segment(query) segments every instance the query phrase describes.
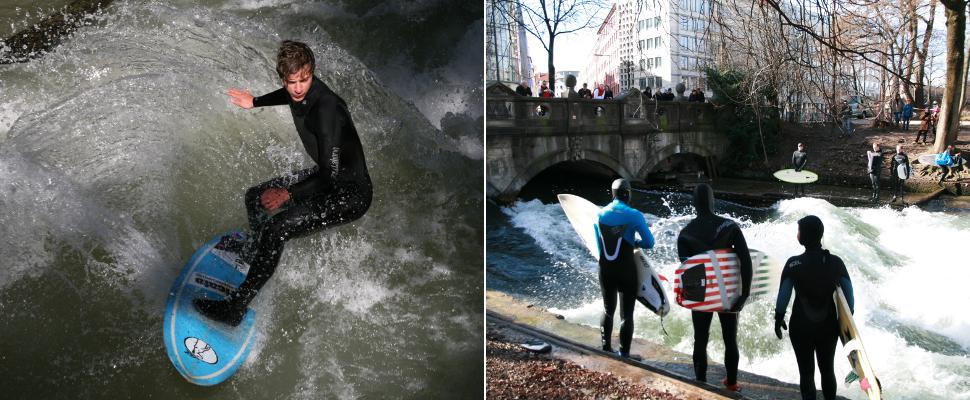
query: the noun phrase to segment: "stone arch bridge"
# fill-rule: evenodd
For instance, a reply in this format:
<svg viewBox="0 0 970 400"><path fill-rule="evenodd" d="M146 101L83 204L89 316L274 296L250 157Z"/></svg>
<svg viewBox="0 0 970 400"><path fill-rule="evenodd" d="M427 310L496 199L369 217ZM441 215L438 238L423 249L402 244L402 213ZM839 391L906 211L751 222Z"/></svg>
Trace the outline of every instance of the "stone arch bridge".
<svg viewBox="0 0 970 400"><path fill-rule="evenodd" d="M708 176L716 176L716 160L727 152L729 144L726 137L716 133L713 106L709 103L643 100L638 90L632 89L612 100L519 97L502 85L494 85L487 88L486 102L487 196L509 203L529 181L545 169L566 161L593 161L611 169L616 175L635 181L641 181L659 164L675 154L694 154L703 158Z"/></svg>

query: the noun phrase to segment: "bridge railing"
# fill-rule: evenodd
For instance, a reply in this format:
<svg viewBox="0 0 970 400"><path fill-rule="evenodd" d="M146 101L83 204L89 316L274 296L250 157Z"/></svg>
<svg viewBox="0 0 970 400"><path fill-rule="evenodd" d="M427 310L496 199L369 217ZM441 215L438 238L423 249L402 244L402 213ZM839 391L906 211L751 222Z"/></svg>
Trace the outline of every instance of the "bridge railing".
<svg viewBox="0 0 970 400"><path fill-rule="evenodd" d="M641 100L638 95L609 100L549 98L506 96L486 96L486 123L488 134L530 134L534 135L573 134L643 134L662 131L672 132L697 130L703 127L708 128L713 125L713 112L710 104L693 102Z"/></svg>

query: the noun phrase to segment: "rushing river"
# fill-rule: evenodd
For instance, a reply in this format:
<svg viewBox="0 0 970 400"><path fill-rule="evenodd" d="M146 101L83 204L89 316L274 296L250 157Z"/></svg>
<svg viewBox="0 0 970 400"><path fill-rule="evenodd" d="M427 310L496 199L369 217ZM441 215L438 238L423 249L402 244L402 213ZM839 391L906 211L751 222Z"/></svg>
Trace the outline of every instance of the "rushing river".
<svg viewBox="0 0 970 400"><path fill-rule="evenodd" d="M0 398L205 398L210 399L435 398L475 396L482 393L482 180L454 178L482 176L481 101L481 6L442 1L391 3L298 2L282 0L118 1L102 10L51 52L25 63L0 65ZM280 87L275 71L275 51L282 38L306 41L317 54L317 75L346 100L361 137L376 193L368 214L355 223L288 243L275 276L257 298L257 342L241 370L230 381L212 388L195 387L182 379L167 359L161 335L162 314L169 287L193 250L216 234L246 224L243 195L247 187L311 163L297 137L287 107L243 111L229 104L225 90L236 85L262 94ZM22 24L2 19L3 26Z"/></svg>
<svg viewBox="0 0 970 400"><path fill-rule="evenodd" d="M805 198L782 201L768 208L753 208L718 200L715 212L740 222L749 246L763 251L780 262L804 250L796 241L797 219L813 213L825 223L823 246L845 259L855 290L855 317L875 371L883 383L887 399L970 399L970 315L961 310L970 303L970 293L965 286L970 274L963 249L970 243L970 212L959 210L933 212L911 207L899 211L888 208L842 208L819 199ZM608 190L582 185L543 189L538 199L520 200L507 207L487 204L486 286L564 315L568 321L598 327L602 306L598 285L597 264L575 233L551 193L562 192L578 194L602 206L609 201ZM741 315L739 331L740 369L794 383L798 383L798 371L787 335L783 341L775 339L773 328L774 298L760 298L748 304ZM654 249L646 252L653 266L669 277L677 265L676 236L694 215L689 193L635 192L634 203L639 210L659 216L650 229L658 241ZM689 354L693 343L689 311L675 304L663 323L668 335L663 335L659 319L643 307L637 307L635 335ZM712 360L724 360L719 327L716 323L711 327L712 340L709 350ZM839 380L850 371L843 352L836 352L836 373ZM848 388L840 383L839 394L854 399L866 399L856 384Z"/></svg>

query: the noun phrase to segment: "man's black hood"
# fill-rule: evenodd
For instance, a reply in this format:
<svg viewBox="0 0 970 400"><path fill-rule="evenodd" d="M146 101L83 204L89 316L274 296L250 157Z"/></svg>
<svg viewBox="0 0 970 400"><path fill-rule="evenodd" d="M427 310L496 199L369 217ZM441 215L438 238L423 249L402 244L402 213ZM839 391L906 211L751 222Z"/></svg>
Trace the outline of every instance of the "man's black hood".
<svg viewBox="0 0 970 400"><path fill-rule="evenodd" d="M810 215L798 220L799 234L799 243L808 248L821 248L821 241L824 231L824 227L822 221L817 217L813 215Z"/></svg>
<svg viewBox="0 0 970 400"><path fill-rule="evenodd" d="M693 205L696 211L697 215L714 215L714 198L713 189L708 185L703 183L696 186L693 195Z"/></svg>

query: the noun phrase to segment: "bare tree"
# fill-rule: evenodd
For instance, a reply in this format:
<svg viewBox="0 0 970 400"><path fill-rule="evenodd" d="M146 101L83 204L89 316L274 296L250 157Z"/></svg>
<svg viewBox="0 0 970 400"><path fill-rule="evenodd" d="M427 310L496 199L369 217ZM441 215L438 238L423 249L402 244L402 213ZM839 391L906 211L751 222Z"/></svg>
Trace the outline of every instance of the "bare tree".
<svg viewBox="0 0 970 400"><path fill-rule="evenodd" d="M936 128L933 151L938 153L943 151L946 146L955 142L959 131L959 122L964 98L967 75L967 49L965 48L967 13L968 2L964 0L939 0L945 10L947 34L946 82L938 122Z"/></svg>
<svg viewBox="0 0 970 400"><path fill-rule="evenodd" d="M515 19L528 33L538 39L548 54L548 73L551 81L555 79L554 55L557 36L575 32L597 26L600 22L596 17L604 7L604 0L498 0L499 3L508 3L506 10L514 10L518 7L522 10L521 14L508 16L512 19Z"/></svg>

